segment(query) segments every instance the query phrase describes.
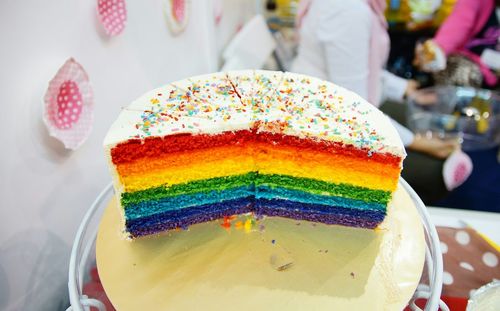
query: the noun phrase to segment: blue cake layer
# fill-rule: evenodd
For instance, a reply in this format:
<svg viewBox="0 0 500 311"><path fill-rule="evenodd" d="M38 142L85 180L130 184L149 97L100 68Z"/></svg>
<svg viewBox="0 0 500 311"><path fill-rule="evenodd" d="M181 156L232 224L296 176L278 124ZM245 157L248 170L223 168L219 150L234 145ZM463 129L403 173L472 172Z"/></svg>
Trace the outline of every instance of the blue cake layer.
<svg viewBox="0 0 500 311"><path fill-rule="evenodd" d="M369 202L336 196L323 195L319 195L297 190L280 187L258 186L255 195L257 199L261 198L268 199L279 199L279 198L307 204L315 204L331 206L335 206L356 209L379 211L385 212L385 205L383 204Z"/></svg>
<svg viewBox="0 0 500 311"><path fill-rule="evenodd" d="M281 198L306 204L313 204L320 205L327 209L331 206L342 207L350 209L375 211L379 211L385 214L385 207L383 204L373 203L335 196L321 195L313 194L298 190L293 190L280 187L259 186L256 190L251 186L227 189L218 191L208 191L185 195L164 198L159 200L142 201L142 202L130 205L125 208L125 219L131 220L165 212L180 210L190 207L211 204L243 197L251 197L270 199Z"/></svg>
<svg viewBox="0 0 500 311"><path fill-rule="evenodd" d="M194 224L210 221L233 215L251 212L251 208L253 201L253 197L244 197L242 198L216 203L196 206L197 207L190 207L175 211L170 211L126 221L126 230L134 237L144 236L167 230L179 228L186 228Z"/></svg>
<svg viewBox="0 0 500 311"><path fill-rule="evenodd" d="M211 204L229 200L240 199L238 198L253 196L255 192L253 186L246 186L217 191L205 191L192 194L169 197L158 200L143 201L139 203L130 205L125 208L125 217L127 220L131 220L164 212L175 211L186 208L196 206Z"/></svg>
<svg viewBox="0 0 500 311"><path fill-rule="evenodd" d="M362 210L333 206L329 206L318 204L309 204L291 201L284 199L268 199L262 198L256 199L252 196L237 199L185 208L177 210L172 210L142 217L126 221L126 227L128 232L134 237L152 234L167 230L178 228L185 228L194 224L213 220L232 215L253 212L259 215L276 216L300 220L305 220L329 224L334 224L366 228L375 228L384 218L385 212L381 211L367 210Z"/></svg>

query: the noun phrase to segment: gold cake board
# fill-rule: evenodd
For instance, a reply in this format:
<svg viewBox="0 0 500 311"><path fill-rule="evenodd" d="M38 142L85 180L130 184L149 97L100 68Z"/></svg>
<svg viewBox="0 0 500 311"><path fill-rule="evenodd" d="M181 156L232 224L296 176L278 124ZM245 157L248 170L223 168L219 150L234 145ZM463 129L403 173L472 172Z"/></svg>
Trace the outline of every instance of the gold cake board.
<svg viewBox="0 0 500 311"><path fill-rule="evenodd" d="M271 217L260 220L250 228L241 225L247 218L242 216L234 220L230 229L221 228L221 221L195 225L186 231L177 231L130 241L123 239L120 215L115 199L111 200L101 220L96 245L97 265L102 284L110 300L118 311L140 310L401 310L413 295L422 273L425 254L425 241L423 228L417 209L405 190L399 186L389 207L389 214L377 230L358 229Z"/></svg>

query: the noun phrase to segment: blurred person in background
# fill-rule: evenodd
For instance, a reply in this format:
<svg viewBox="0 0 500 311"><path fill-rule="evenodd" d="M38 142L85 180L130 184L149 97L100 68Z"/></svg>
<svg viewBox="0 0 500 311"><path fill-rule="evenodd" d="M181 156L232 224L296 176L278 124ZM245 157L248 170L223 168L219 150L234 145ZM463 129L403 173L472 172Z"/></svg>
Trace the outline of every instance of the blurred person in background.
<svg viewBox="0 0 500 311"><path fill-rule="evenodd" d="M414 64L424 71L433 72L436 84L481 87L494 87L498 80L496 74L481 60L481 56L487 49L496 51L500 34L499 21L496 8L499 1L491 0L458 0L452 12L438 30L434 38L426 41L422 44L417 44L415 54Z"/></svg>
<svg viewBox="0 0 500 311"><path fill-rule="evenodd" d="M417 90L417 82L395 76L384 69L390 51L390 42L384 13L386 6L386 0L302 0L299 5L296 24L299 32L298 53L292 67L292 71L314 76L334 83L356 92L377 107L384 100L402 101ZM457 140L446 141L435 138L428 138L414 135L411 131L392 120L406 148L410 151L404 165L403 176L419 193L424 201L435 201L447 193L442 176L443 159L447 158L458 146Z"/></svg>

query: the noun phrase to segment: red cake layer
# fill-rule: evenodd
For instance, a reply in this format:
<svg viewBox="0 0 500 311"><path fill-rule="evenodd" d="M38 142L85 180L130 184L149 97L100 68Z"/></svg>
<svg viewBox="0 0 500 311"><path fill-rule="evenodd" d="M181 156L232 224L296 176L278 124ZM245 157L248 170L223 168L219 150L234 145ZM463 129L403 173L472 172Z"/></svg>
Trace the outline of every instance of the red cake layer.
<svg viewBox="0 0 500 311"><path fill-rule="evenodd" d="M135 160L149 157L154 158L161 154L189 151L227 145L236 145L251 141L265 142L272 144L286 145L321 152L326 152L361 158L370 161L380 162L392 166L399 167L401 158L392 154L386 153L373 153L366 149L358 149L353 146L335 142L318 141L310 139L306 139L293 136L263 132L258 133L248 130L241 130L234 132L226 132L214 135L202 134L195 135L191 134L179 134L162 137L148 137L143 140L139 139L131 139L117 145L111 149L111 156L114 164L125 163L131 162Z"/></svg>

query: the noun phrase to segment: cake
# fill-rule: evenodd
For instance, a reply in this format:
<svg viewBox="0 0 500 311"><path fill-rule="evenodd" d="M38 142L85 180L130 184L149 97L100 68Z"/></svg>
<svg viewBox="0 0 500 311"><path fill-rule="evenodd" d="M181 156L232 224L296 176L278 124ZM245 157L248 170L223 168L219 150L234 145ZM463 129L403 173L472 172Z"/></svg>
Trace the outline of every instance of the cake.
<svg viewBox="0 0 500 311"><path fill-rule="evenodd" d="M311 77L287 72L248 70L198 76L160 87L144 95L122 111L105 138L104 146L124 222L124 229L129 237L134 238L180 228L185 229L195 224L251 212L257 217L282 217L299 220L372 229L377 227L385 218L388 204L397 185L405 153L401 140L387 117L359 96L334 84Z"/></svg>

